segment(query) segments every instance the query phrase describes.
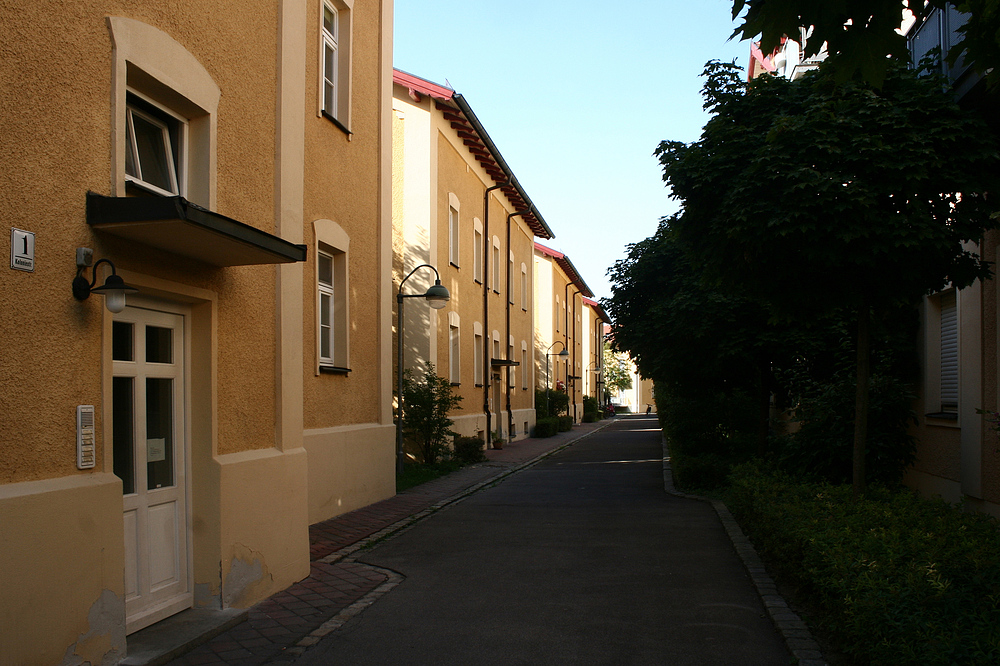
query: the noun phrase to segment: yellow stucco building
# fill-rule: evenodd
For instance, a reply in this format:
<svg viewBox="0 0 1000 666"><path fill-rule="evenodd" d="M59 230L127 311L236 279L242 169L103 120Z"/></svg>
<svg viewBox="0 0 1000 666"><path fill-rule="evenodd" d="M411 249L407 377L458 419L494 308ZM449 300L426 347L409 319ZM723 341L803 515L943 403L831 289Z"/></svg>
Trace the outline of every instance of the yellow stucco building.
<svg viewBox="0 0 1000 666"><path fill-rule="evenodd" d="M228 3L82 0L72 4L24 3L6 8L1 24L4 119L0 147L6 184L2 191L11 260L0 279L9 307L0 324L0 406L6 416L0 442L0 664L115 663L127 654L128 634L187 608L245 607L309 574L308 524L394 494L391 368L381 362L391 351L391 0L328 0L252 2L236 15ZM125 305L87 290L103 285L112 272L134 289Z"/></svg>
<svg viewBox="0 0 1000 666"><path fill-rule="evenodd" d="M552 233L463 97L454 91L396 69L393 90L393 217L395 286L417 269L403 285L404 294L422 294L438 275L452 297L445 308L436 311L419 301L408 301L403 310L403 367L420 371L427 360L434 364L437 374L448 378L463 402L451 416L457 433L484 437L491 432L506 440L524 438L534 425L533 319L534 315L532 257L535 237L552 238Z"/></svg>
<svg viewBox="0 0 1000 666"><path fill-rule="evenodd" d="M569 397L569 414L579 423L583 416L583 398L590 386L585 383L584 372L589 370L593 360L590 345L596 334L583 325L584 311L588 309L583 299L592 299L594 295L568 257L562 253L536 242L534 248L535 294L536 306L535 335L535 364L542 369L537 386L565 391ZM557 355L564 349L569 353L566 357Z"/></svg>

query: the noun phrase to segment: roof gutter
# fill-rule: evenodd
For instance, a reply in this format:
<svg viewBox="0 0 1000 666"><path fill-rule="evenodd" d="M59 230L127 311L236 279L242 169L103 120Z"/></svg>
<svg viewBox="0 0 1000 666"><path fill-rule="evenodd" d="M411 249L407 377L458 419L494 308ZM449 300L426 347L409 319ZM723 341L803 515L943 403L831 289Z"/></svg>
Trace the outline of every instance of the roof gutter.
<svg viewBox="0 0 1000 666"><path fill-rule="evenodd" d="M485 129L469 105L461 94L455 93L452 99L472 125L498 165L507 177L509 183L527 204L540 224L548 234L548 239L556 236L539 213L537 208L528 196L507 164Z"/></svg>

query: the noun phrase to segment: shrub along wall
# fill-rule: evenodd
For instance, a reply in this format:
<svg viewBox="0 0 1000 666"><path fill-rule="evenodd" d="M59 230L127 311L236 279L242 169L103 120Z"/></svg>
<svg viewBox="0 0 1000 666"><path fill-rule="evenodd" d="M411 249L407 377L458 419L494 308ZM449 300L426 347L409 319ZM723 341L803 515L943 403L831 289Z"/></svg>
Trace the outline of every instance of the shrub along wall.
<svg viewBox="0 0 1000 666"><path fill-rule="evenodd" d="M852 502L850 486L795 483L788 477L750 465L737 468L728 505L765 560L803 587L804 591L825 610L820 622L837 638L844 652L862 663L890 665L917 664L921 666L1000 663L1000 532L994 519L978 514L964 513L940 501L922 499L910 492L872 488L864 500Z"/></svg>

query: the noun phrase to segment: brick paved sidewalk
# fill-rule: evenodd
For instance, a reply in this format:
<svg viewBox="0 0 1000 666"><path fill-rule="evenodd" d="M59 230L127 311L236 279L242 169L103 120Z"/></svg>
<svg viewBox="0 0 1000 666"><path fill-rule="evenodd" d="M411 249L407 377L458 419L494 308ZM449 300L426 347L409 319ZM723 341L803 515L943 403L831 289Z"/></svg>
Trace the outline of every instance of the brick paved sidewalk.
<svg viewBox="0 0 1000 666"><path fill-rule="evenodd" d="M554 437L542 439L529 438L509 444L504 449L486 451L488 461L463 468L451 474L400 493L393 497L310 527L311 565L310 576L251 608L245 621L168 663L174 666L233 664L252 666L291 660L326 632L330 631L371 602L369 596L389 589L398 582L398 575L352 561L351 555L371 540L402 530L417 520L601 428L609 421L593 424L582 424Z"/></svg>

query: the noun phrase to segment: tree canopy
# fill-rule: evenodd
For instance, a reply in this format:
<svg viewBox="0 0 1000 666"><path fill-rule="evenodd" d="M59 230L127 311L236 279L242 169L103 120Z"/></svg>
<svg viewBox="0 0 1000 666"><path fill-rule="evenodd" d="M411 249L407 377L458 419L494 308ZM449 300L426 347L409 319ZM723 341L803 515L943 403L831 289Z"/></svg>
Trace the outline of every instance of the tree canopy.
<svg viewBox="0 0 1000 666"><path fill-rule="evenodd" d="M968 21L960 30L961 40L947 57L952 62L963 56L980 74L987 74L992 86L1000 79L997 69L1000 64L1000 0L931 0L927 3L906 0L733 0L733 19L738 19L743 10L748 10L733 35L747 39L761 38L761 48L767 54L779 45L783 36L796 36L800 27L812 27L812 35L806 47L806 56L815 55L825 42L831 57L831 65L840 80L846 80L856 75L879 88L890 66L890 58L905 61L908 57L905 37L898 33L904 8L909 8L920 18L934 8L943 9L950 5L969 15Z"/></svg>
<svg viewBox="0 0 1000 666"><path fill-rule="evenodd" d="M863 488L867 413L869 324L871 316L902 303L915 303L925 294L950 284L958 289L990 275L989 265L979 259L975 244L996 222L982 193L996 189L998 154L993 136L981 121L961 111L935 76L923 77L899 64L889 66L881 90L859 82L843 82L826 66L796 81L764 76L746 86L736 66L715 62L706 67L705 106L712 114L698 143L662 142L657 150L666 182L683 208L669 226L709 284L743 293L767 305L773 314L802 321L837 311L853 312L857 323L858 392L855 419L855 490Z"/></svg>
<svg viewBox="0 0 1000 666"><path fill-rule="evenodd" d="M990 274L970 244L995 224L984 196L996 183L998 153L991 132L977 119L961 111L935 77L923 77L899 65L891 67L881 91L857 82L839 83L827 72L812 73L798 81L763 76L747 88L734 64L710 63L706 71L705 106L713 114L697 143L662 142L656 152L673 195L683 203L683 213L671 225L711 277L766 299L778 313L803 313L810 309L912 301L951 282L959 288Z"/></svg>

